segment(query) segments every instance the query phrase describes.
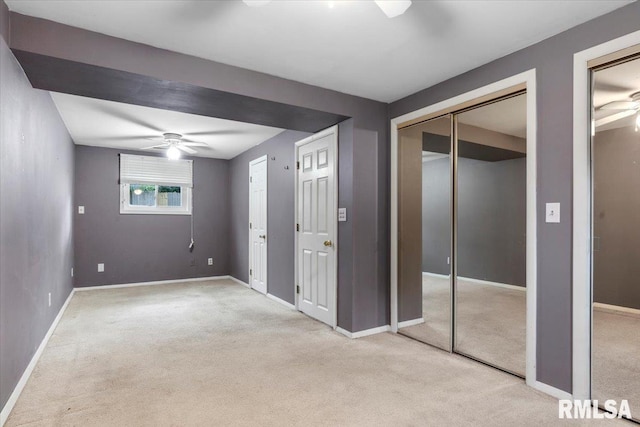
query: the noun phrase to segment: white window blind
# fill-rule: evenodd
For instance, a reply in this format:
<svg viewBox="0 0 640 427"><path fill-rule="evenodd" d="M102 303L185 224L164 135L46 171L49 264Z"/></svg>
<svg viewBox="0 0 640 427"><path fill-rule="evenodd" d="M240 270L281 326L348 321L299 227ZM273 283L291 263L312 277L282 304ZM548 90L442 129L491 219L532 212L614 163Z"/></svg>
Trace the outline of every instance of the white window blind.
<svg viewBox="0 0 640 427"><path fill-rule="evenodd" d="M193 187L192 171L193 165L192 160L172 160L162 157L143 156L139 155L120 154L120 184L154 184L168 186L172 186Z"/></svg>

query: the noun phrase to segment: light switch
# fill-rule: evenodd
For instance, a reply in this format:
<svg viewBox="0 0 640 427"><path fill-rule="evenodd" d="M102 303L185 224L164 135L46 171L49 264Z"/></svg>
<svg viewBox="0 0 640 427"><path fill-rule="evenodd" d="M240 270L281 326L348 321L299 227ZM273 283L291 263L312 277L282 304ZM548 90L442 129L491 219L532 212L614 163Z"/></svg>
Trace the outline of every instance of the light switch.
<svg viewBox="0 0 640 427"><path fill-rule="evenodd" d="M560 203L546 203L546 223L560 223Z"/></svg>
<svg viewBox="0 0 640 427"><path fill-rule="evenodd" d="M104 272L104 263L99 263L98 266L98 272Z"/></svg>
<svg viewBox="0 0 640 427"><path fill-rule="evenodd" d="M338 221L341 222L346 222L347 220L347 213L346 208L339 208L338 211Z"/></svg>
<svg viewBox="0 0 640 427"><path fill-rule="evenodd" d="M83 206L78 206L78 214L84 214L85 212L85 207Z"/></svg>

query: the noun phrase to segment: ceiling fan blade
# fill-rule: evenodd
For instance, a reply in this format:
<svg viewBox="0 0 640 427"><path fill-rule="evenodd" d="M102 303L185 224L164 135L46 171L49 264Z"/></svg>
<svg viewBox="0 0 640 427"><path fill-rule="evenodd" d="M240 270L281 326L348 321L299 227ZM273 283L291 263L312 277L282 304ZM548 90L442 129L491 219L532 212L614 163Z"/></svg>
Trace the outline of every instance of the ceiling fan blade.
<svg viewBox="0 0 640 427"><path fill-rule="evenodd" d="M185 146L194 147L208 147L208 144L202 142L198 142L189 140L185 140L183 139L181 143L181 145Z"/></svg>
<svg viewBox="0 0 640 427"><path fill-rule="evenodd" d="M157 145L141 148L139 149L143 150L158 149L164 149L169 147L171 145L169 144L159 144L161 145Z"/></svg>
<svg viewBox="0 0 640 427"><path fill-rule="evenodd" d="M597 128L610 123L617 121L636 114L636 110L625 110L627 111L622 111L600 119L595 121L595 128Z"/></svg>
<svg viewBox="0 0 640 427"><path fill-rule="evenodd" d="M190 154L196 154L197 152L197 151L185 146L183 144L179 144L175 145L178 149Z"/></svg>
<svg viewBox="0 0 640 427"><path fill-rule="evenodd" d="M220 130L216 131L211 131L195 132L191 132L185 135L192 136L214 136L235 135L249 133L251 133L249 131L239 130Z"/></svg>
<svg viewBox="0 0 640 427"><path fill-rule="evenodd" d="M640 102L634 101L614 101L603 105L598 109L603 110L634 110L640 107Z"/></svg>
<svg viewBox="0 0 640 427"><path fill-rule="evenodd" d="M157 133L162 134L164 130L138 117L131 115L125 114L118 110L106 105L101 105L100 108L102 112L124 121L135 124Z"/></svg>

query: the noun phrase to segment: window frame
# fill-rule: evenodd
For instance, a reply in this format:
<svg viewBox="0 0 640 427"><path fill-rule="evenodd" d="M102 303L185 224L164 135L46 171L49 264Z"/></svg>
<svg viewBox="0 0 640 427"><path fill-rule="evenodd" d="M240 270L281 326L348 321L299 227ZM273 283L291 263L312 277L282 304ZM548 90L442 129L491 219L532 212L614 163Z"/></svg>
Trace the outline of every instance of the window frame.
<svg viewBox="0 0 640 427"><path fill-rule="evenodd" d="M192 188L187 186L179 186L181 189L181 200L182 202L180 207L170 206L157 206L158 187L164 185L156 184L150 184L156 187L155 192L156 196L155 200L156 204L153 206L136 206L130 204L130 183L120 184L120 214L162 215L192 215Z"/></svg>

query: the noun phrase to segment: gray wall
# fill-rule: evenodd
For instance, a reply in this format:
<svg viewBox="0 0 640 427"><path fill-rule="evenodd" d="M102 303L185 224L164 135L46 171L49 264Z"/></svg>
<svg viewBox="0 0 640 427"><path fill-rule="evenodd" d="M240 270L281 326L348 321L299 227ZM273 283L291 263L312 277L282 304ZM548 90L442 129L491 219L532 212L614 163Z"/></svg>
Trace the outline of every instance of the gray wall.
<svg viewBox="0 0 640 427"><path fill-rule="evenodd" d="M0 11L3 37L0 41L0 345L0 407L4 407L10 395L72 289L71 269L73 264L72 223L72 207L74 158L73 143L48 93L32 88L5 42L6 5L0 1ZM51 307L48 306L48 293L51 293Z"/></svg>
<svg viewBox="0 0 640 427"><path fill-rule="evenodd" d="M521 286L526 284L526 158L491 162L458 158L458 276ZM423 198L422 202L423 236L422 269L426 272L448 275L450 269L447 263L450 245L450 162L449 157L423 163Z"/></svg>
<svg viewBox="0 0 640 427"><path fill-rule="evenodd" d="M623 128L615 129L596 133L594 140L594 234L598 239L597 249L594 253L594 301L609 304L640 309L640 148L640 136L631 125Z"/></svg>
<svg viewBox="0 0 640 427"><path fill-rule="evenodd" d="M268 182L267 195L268 275L267 280L268 292L292 304L294 303L294 241L295 233L294 226L295 142L304 139L309 133L287 130L234 158L229 163L230 215L230 242L229 246L230 260L230 274L238 279L248 283L249 209L249 162L267 154L267 178Z"/></svg>
<svg viewBox="0 0 640 427"><path fill-rule="evenodd" d="M339 151L339 205L349 208L349 221L339 224L340 243L338 273L339 324L347 330L356 331L389 324L389 192L389 156L387 104L190 56L116 38L44 20L11 13L11 47L22 50L150 76L170 81L176 81L277 102L339 114L353 118L340 124ZM359 208L353 204L356 194L376 194L375 205Z"/></svg>
<svg viewBox="0 0 640 427"><path fill-rule="evenodd" d="M74 215L75 269L75 287L225 275L229 274L229 198L228 161L202 158L194 158L193 218L195 247L192 253L188 251L190 239L190 215L128 215L119 213L119 153L129 151L83 146L76 146L75 201ZM104 273L97 273L97 263L105 263ZM77 205L85 206L85 214L80 216L77 212ZM213 257L214 265L209 267L206 260ZM195 259L195 266L189 265Z"/></svg>
<svg viewBox="0 0 640 427"><path fill-rule="evenodd" d="M640 3L635 2L629 5L543 41L424 90L391 104L388 112L391 118L438 102L536 67L537 81L537 152L538 230L537 241L538 245L537 346L537 380L565 391L572 391L572 355L571 351L572 333L571 289L572 281L572 177L573 57L575 53L640 29ZM545 202L560 202L563 221L559 224L545 224L544 219L544 206Z"/></svg>

